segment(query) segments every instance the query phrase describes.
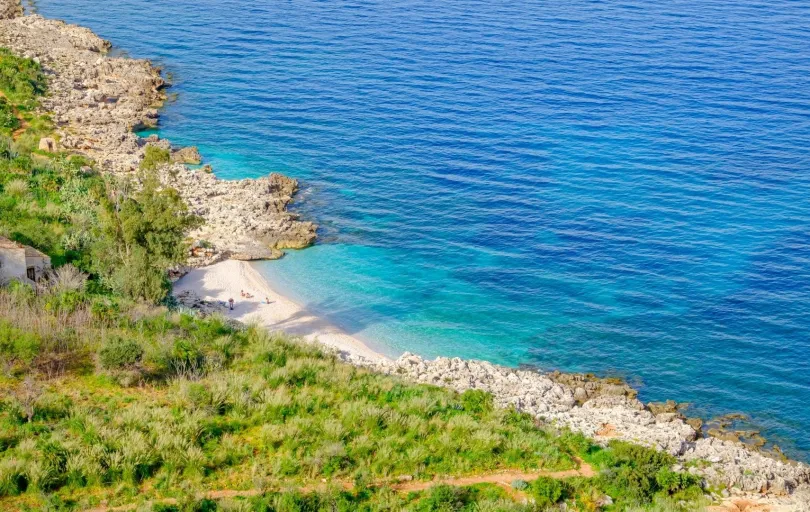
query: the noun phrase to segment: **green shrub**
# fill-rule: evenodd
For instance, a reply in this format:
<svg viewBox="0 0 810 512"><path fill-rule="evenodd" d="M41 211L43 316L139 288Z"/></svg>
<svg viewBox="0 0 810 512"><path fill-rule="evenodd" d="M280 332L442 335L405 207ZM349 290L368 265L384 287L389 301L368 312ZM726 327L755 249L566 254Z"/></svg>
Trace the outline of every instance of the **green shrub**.
<svg viewBox="0 0 810 512"><path fill-rule="evenodd" d="M144 353L143 347L136 341L129 339L125 339L118 337L112 337L106 341L99 352L99 360L103 368L110 370L126 369L134 366L140 362Z"/></svg>
<svg viewBox="0 0 810 512"><path fill-rule="evenodd" d="M530 484L529 491L531 495L535 500L536 504L540 507L547 507L555 504L561 500L564 494L564 484L558 480L548 477L540 477Z"/></svg>
<svg viewBox="0 0 810 512"><path fill-rule="evenodd" d="M16 115L13 108L4 97L0 97L0 132L10 133L19 128L20 124L19 120Z"/></svg>
<svg viewBox="0 0 810 512"><path fill-rule="evenodd" d="M461 401L465 410L474 413L486 413L491 411L494 407L492 395L483 391L470 389L463 392L461 396Z"/></svg>
<svg viewBox="0 0 810 512"><path fill-rule="evenodd" d="M26 180L20 179L15 179L6 183L3 188L5 193L13 197L21 197L27 194L28 190L28 184Z"/></svg>
<svg viewBox="0 0 810 512"><path fill-rule="evenodd" d="M82 306L86 304L86 296L82 292L68 290L48 297L45 307L48 310L63 313L71 313L76 311Z"/></svg>
<svg viewBox="0 0 810 512"><path fill-rule="evenodd" d="M445 485L437 485L429 490L427 496L423 499L419 501L415 510L419 512L454 512L464 510L470 501L471 494L468 488Z"/></svg>
<svg viewBox="0 0 810 512"><path fill-rule="evenodd" d="M599 477L597 484L600 489L615 499L618 504L643 505L651 503L658 496L682 495L692 497L701 494L699 479L690 474L673 472L671 468L675 462L675 458L664 452L641 446L619 441L612 441L607 448L595 456L595 460L604 468Z"/></svg>
<svg viewBox="0 0 810 512"><path fill-rule="evenodd" d="M162 165L171 162L171 155L169 150L152 145L147 145L145 149L144 159L142 161L140 165L140 170L153 171Z"/></svg>
<svg viewBox="0 0 810 512"><path fill-rule="evenodd" d="M0 319L0 362L7 365L29 365L39 353L41 348L42 342L40 338L34 333L15 328L7 321Z"/></svg>
<svg viewBox="0 0 810 512"><path fill-rule="evenodd" d="M15 56L8 49L0 48L0 88L11 102L29 105L37 96L41 96L46 92L47 82L40 65L33 60Z"/></svg>

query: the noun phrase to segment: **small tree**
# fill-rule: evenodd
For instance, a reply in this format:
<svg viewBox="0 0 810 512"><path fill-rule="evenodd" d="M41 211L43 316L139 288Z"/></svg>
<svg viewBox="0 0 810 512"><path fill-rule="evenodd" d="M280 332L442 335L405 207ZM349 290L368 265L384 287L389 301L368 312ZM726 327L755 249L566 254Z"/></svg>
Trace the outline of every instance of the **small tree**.
<svg viewBox="0 0 810 512"><path fill-rule="evenodd" d="M171 188L161 188L155 173L149 173L144 177L141 189L131 194L128 186L118 187L104 200L100 217L101 235L95 245L94 252L97 271L115 291L136 299L142 299L152 303L161 302L170 288L166 270L185 261L188 249L186 235L188 231L200 225L202 219L190 213L177 191Z"/></svg>

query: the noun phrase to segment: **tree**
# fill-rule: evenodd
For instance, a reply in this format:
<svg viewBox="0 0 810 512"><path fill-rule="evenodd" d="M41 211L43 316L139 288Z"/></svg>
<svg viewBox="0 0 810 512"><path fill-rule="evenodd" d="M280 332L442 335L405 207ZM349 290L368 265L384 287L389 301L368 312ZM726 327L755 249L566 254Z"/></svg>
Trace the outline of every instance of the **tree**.
<svg viewBox="0 0 810 512"><path fill-rule="evenodd" d="M185 261L188 248L186 237L188 231L200 225L202 219L190 213L176 190L171 188L161 188L159 180L153 172L142 176L142 186L134 192L132 184L115 187L102 202L100 221L101 234L93 249L98 272L114 291L134 298L156 303L164 299L170 287L167 277L167 270Z"/></svg>

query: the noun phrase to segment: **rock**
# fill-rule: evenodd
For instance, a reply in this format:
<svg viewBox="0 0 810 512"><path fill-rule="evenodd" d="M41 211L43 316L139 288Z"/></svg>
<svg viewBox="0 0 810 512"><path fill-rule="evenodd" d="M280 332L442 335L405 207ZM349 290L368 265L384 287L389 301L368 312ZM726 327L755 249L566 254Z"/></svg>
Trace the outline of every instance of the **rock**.
<svg viewBox="0 0 810 512"><path fill-rule="evenodd" d="M0 0L0 20L5 19L9 19L17 17L23 14L23 10L20 0Z"/></svg>
<svg viewBox="0 0 810 512"><path fill-rule="evenodd" d="M194 292L190 290L182 291L175 295L175 298L180 305L194 310L204 317L212 314L223 313L227 311L228 307L224 302L204 300Z"/></svg>
<svg viewBox="0 0 810 512"><path fill-rule="evenodd" d="M277 259L284 255L282 249L295 249L307 247L315 242L317 226L310 222L302 221L287 211L287 206L291 203L298 186L297 181L278 174L256 179L234 180L220 180L213 174L199 170L193 171L179 164L161 168L161 179L165 184L177 189L192 211L204 219L206 224L190 234L193 238L206 241L219 252L237 260Z"/></svg>
<svg viewBox="0 0 810 512"><path fill-rule="evenodd" d="M198 165L202 163L202 158L196 146L191 146L172 151L171 157L173 162L185 164Z"/></svg>
<svg viewBox="0 0 810 512"><path fill-rule="evenodd" d="M56 152L56 142L53 138L45 137L39 141L38 149L44 151L52 153Z"/></svg>

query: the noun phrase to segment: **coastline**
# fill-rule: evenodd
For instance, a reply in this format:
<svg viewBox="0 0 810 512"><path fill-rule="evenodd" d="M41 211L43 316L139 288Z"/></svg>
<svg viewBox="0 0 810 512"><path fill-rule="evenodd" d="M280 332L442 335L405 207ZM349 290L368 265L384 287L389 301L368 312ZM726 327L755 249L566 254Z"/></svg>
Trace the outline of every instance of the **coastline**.
<svg viewBox="0 0 810 512"><path fill-rule="evenodd" d="M779 461L752 450L739 443L698 437L694 429L673 413L654 413L636 399L620 392L589 391L586 386L562 384L543 374L494 365L486 362L443 358L429 361L408 353L393 361L274 290L247 262L228 259L239 252L224 250L199 257L187 274L176 283L175 294L191 292L215 302L233 298L238 302L233 313L219 306L223 313L237 321L252 322L334 348L343 360L370 370L399 375L414 381L462 390L474 388L491 392L500 406L517 408L542 420L589 435L602 443L616 438L656 447L678 456L683 465L714 483L744 491L745 495L766 493L771 503L810 503L810 469L806 465ZM44 107L54 109L59 126L70 128L60 142L65 149L81 151L97 159L101 168L111 174L132 171L143 156L145 145L162 141L139 139L132 131L144 121L157 123L157 110L152 106L163 81L148 62L128 59L114 59L103 56L101 39L88 30L35 16L0 21L0 47L7 23L15 25L15 50L41 59L55 82L54 95ZM180 163L172 165L166 174L181 173L170 184L178 187L191 208L208 213L211 219L223 217L218 207L232 209L234 194L257 195L260 202L264 202L262 194L270 194L279 199L270 212L282 220L249 232L282 233L298 220L285 214L295 188L288 182L277 184L249 180L226 182L204 172L190 171ZM90 106L85 96L74 98L74 70L69 59L80 55L82 65L103 76L124 73L137 77L135 81L123 80ZM216 227L223 244L234 234L233 225L253 216L256 210L246 210L231 223ZM59 37L58 59L48 59L54 54L43 31L52 31L48 38ZM242 299L238 293L243 289L254 295L254 299ZM283 249L288 242L279 238L272 249ZM97 114L105 116L103 122L91 123ZM260 304L265 297L270 298L270 304ZM92 90L92 81L81 86ZM699 468L697 462L706 462L708 466ZM305 240L311 232L305 225ZM130 98L144 96L130 103Z"/></svg>
<svg viewBox="0 0 810 512"><path fill-rule="evenodd" d="M535 371L510 368L482 361L440 357L431 361L407 352L393 360L377 352L360 340L349 335L272 288L263 276L244 261L228 260L205 267L194 269L176 282L173 293L180 303L208 314L219 313L233 320L264 327L273 332L281 332L334 350L340 359L355 366L373 371L402 377L410 381L450 388L460 392L470 389L479 389L492 394L498 407L511 407L536 417L539 421L584 434L603 444L615 439L657 448L676 456L684 469L726 489L724 496L764 500L772 510L806 510L797 506L810 502L810 466L792 461L779 460L736 441L701 436L683 417L674 412L653 410L638 400L632 387L604 381L589 381L574 375L564 379ZM235 299L234 312L230 311L226 305L229 298ZM243 290L255 297L249 298L239 297ZM264 304L265 297L270 299L270 304Z"/></svg>
<svg viewBox="0 0 810 512"><path fill-rule="evenodd" d="M204 268L192 269L175 283L173 292L176 296L191 292L203 300L219 305L219 311L228 318L248 324L259 324L272 331L282 331L310 342L316 342L338 351L345 360L363 358L372 361L388 360L387 357L377 352L358 339L310 312L304 307L273 289L269 284L248 262L229 259ZM230 311L224 304L231 298L235 300L234 310ZM242 291L252 294L253 298L245 298L240 295ZM264 301L269 298L269 305Z"/></svg>

